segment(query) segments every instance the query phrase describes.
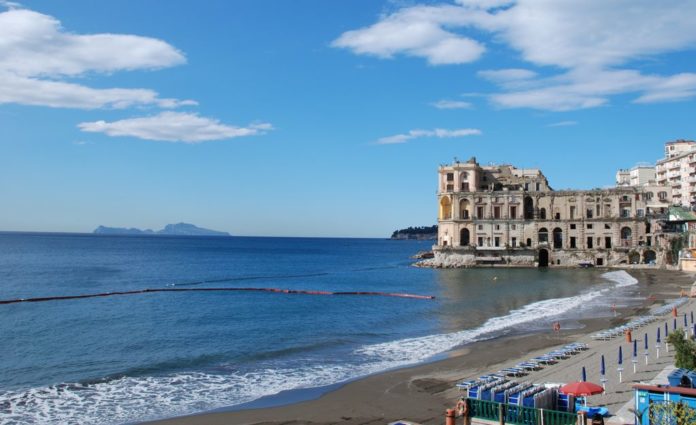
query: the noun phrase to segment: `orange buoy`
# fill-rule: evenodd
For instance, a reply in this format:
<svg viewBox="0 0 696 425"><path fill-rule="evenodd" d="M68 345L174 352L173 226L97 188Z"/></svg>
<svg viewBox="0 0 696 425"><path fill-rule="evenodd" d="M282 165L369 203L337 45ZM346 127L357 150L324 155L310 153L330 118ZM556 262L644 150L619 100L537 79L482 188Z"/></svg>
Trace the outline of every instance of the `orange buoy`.
<svg viewBox="0 0 696 425"><path fill-rule="evenodd" d="M677 307L675 307L677 306L673 307L672 312L672 316L676 318L678 316Z"/></svg>
<svg viewBox="0 0 696 425"><path fill-rule="evenodd" d="M453 409L446 409L445 421L445 425L455 425L455 410Z"/></svg>
<svg viewBox="0 0 696 425"><path fill-rule="evenodd" d="M626 342L631 343L632 343L632 333L630 329L627 329L625 333L626 338Z"/></svg>

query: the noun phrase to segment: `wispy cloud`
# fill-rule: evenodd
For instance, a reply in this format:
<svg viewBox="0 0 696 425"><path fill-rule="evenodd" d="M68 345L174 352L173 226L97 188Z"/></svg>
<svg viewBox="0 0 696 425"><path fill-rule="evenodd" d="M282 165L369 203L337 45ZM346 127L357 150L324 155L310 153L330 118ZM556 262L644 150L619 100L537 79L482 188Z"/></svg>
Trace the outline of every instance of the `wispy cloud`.
<svg viewBox="0 0 696 425"><path fill-rule="evenodd" d="M464 101L446 100L439 100L430 104L437 109L470 109L473 105L469 102Z"/></svg>
<svg viewBox="0 0 696 425"><path fill-rule="evenodd" d="M394 135L381 138L376 141L377 144L400 144L405 143L413 139L422 138L456 138L482 134L481 130L470 128L450 130L446 129L441 129L428 130L416 129L403 134Z"/></svg>
<svg viewBox="0 0 696 425"><path fill-rule="evenodd" d="M161 98L158 93L150 89L100 88L90 88L73 80L95 73L107 74L119 71L146 70L175 66L186 62L184 55L178 50L164 41L149 37L108 33L80 35L66 31L58 20L51 16L21 8L16 3L6 2L0 4L8 9L0 14L0 102L55 107L88 109L101 108L121 108L136 105L153 105L166 108L194 104L196 102Z"/></svg>
<svg viewBox="0 0 696 425"><path fill-rule="evenodd" d="M578 122L577 121L573 121L567 120L569 121L562 121L550 124L549 124L545 127L559 127L574 126L578 124Z"/></svg>
<svg viewBox="0 0 696 425"><path fill-rule="evenodd" d="M677 101L696 97L696 74L687 69L680 73L646 74L637 69L638 62L658 55L694 49L696 45L696 29L692 18L696 13L696 2L685 0L666 0L658 3L651 0L619 0L608 2L602 0L554 1L526 0L456 0L456 4L446 4L406 6L383 16L373 25L345 32L334 42L333 46L349 49L355 53L390 58L400 55L422 57L432 65L458 64L477 61L485 52L484 40L472 38L482 32L518 52L523 61L544 71L542 77L533 70L521 68L480 71L478 75L498 85L500 91L488 97L492 103L501 108L530 108L559 111L597 107L608 104L613 96L633 94L635 103L647 103ZM437 54L442 45L448 45L446 58Z"/></svg>
<svg viewBox="0 0 696 425"><path fill-rule="evenodd" d="M193 113L173 112L167 111L153 116L132 118L112 122L100 121L79 123L78 127L84 132L102 133L112 136L133 137L145 140L190 143L197 143L248 136L261 135L273 129L272 125L267 123L259 123L251 124L245 127L237 127L221 123L217 120L203 117Z"/></svg>

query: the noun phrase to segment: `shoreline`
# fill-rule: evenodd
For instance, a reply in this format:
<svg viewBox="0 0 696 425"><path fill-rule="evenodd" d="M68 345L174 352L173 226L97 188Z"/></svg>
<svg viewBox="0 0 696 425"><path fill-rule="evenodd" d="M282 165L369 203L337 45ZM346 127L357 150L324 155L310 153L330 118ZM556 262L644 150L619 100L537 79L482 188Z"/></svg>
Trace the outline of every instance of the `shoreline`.
<svg viewBox="0 0 696 425"><path fill-rule="evenodd" d="M694 277L687 273L655 269L637 269L628 271L644 285L654 300L645 300L641 306L617 309L617 316L613 317L581 320L582 328L565 330L557 334L551 332L504 336L473 343L443 354L446 358L387 371L324 387L294 390L265 397L244 404L191 415L144 423L164 425L204 424L326 424L337 423L361 425L407 419L426 424L438 424L442 422L444 409L452 407L457 398L456 382L496 370L533 356L548 348L575 341L592 342L590 335L598 331L625 323L630 317L642 314L654 306L663 304L664 300L678 297L681 289L688 289ZM573 374L565 380L578 379ZM309 397L302 400L302 394ZM554 378L560 375L551 373Z"/></svg>

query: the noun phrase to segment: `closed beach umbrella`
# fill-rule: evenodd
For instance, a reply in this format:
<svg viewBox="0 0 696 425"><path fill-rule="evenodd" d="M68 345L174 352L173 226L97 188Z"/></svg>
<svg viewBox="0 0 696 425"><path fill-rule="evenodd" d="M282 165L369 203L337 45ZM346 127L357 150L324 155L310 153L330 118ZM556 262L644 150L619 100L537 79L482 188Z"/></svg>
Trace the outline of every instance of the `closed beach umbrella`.
<svg viewBox="0 0 696 425"><path fill-rule="evenodd" d="M601 377L600 379L602 383L603 389L606 389L606 383L607 379L605 377L606 370L605 369L605 362L604 355L601 355L600 373Z"/></svg>
<svg viewBox="0 0 696 425"><path fill-rule="evenodd" d="M586 380L586 370L584 366L582 368L582 382L586 382L587 378Z"/></svg>
<svg viewBox="0 0 696 425"><path fill-rule="evenodd" d="M619 374L619 381L621 384L622 380L622 376L623 366L622 368L623 359L622 346L619 346L618 359L618 365L617 370Z"/></svg>
<svg viewBox="0 0 696 425"><path fill-rule="evenodd" d="M645 333L644 338L644 348L647 352L648 348L648 335L649 334Z"/></svg>
<svg viewBox="0 0 696 425"><path fill-rule="evenodd" d="M692 325L694 322L694 316L693 312L694 311L690 312L690 317Z"/></svg>
<svg viewBox="0 0 696 425"><path fill-rule="evenodd" d="M687 328L688 326L688 322L686 312L684 315L684 327Z"/></svg>
<svg viewBox="0 0 696 425"><path fill-rule="evenodd" d="M636 373L637 359L637 341L635 338L633 341L633 353L632 360L633 368L633 372Z"/></svg>
<svg viewBox="0 0 696 425"><path fill-rule="evenodd" d="M660 359L659 358L659 352L661 343L660 332L660 327L657 328L656 347L655 345L656 351L656 358Z"/></svg>
<svg viewBox="0 0 696 425"><path fill-rule="evenodd" d="M660 329L658 326L657 331L656 343L659 344L661 343L660 333Z"/></svg>
<svg viewBox="0 0 696 425"><path fill-rule="evenodd" d="M665 338L667 337L669 332L668 331L668 325L666 321L664 324Z"/></svg>
<svg viewBox="0 0 696 425"><path fill-rule="evenodd" d="M673 320L673 330L676 330L677 328L677 320L675 317Z"/></svg>

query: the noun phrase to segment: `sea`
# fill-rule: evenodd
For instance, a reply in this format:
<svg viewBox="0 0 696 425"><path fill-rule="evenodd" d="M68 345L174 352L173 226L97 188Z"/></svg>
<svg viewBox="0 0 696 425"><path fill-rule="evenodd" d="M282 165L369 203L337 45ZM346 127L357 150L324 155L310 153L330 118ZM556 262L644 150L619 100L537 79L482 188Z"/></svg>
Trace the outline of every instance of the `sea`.
<svg viewBox="0 0 696 425"><path fill-rule="evenodd" d="M550 332L553 321L561 321L563 328L582 327L580 319L613 315L611 305L640 305L642 284L625 272L588 269L429 269L412 267L412 254L430 248L432 241L397 241L376 239L221 237L112 236L75 234L0 233L0 300L78 295L163 288L268 288L315 291L404 293L436 297L427 299L371 295L331 296L279 292L219 291L157 292L0 305L0 424L126 424L181 415L266 404L277 405L316 396L346 382L375 373L443 358L448 352L484 340L508 335Z"/></svg>

